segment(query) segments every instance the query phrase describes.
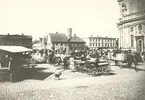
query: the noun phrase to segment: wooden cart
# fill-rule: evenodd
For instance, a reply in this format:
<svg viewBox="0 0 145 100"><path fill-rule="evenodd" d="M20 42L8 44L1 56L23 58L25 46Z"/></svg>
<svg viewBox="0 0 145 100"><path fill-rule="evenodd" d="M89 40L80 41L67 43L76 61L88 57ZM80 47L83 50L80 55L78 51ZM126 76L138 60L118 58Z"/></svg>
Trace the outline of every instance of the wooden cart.
<svg viewBox="0 0 145 100"><path fill-rule="evenodd" d="M0 62L0 81L4 81L8 79L8 80L13 81L17 81L17 76L19 76L20 69L24 66L22 66L24 63L22 57L23 59L23 53L27 52L31 52L33 50L20 46L0 46L0 59L1 57Z"/></svg>

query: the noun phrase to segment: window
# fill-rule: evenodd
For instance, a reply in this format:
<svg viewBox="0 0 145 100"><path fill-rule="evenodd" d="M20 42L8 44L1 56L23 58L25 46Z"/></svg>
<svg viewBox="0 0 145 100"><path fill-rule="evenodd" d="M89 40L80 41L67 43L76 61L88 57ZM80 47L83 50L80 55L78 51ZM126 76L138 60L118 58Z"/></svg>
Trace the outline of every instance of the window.
<svg viewBox="0 0 145 100"><path fill-rule="evenodd" d="M91 46L92 46L91 42L90 45Z"/></svg>
<svg viewBox="0 0 145 100"><path fill-rule="evenodd" d="M134 31L134 27L130 27L130 32L133 32Z"/></svg>
<svg viewBox="0 0 145 100"><path fill-rule="evenodd" d="M124 15L125 14L127 10L127 6L124 4L122 4L122 15Z"/></svg>
<svg viewBox="0 0 145 100"><path fill-rule="evenodd" d="M131 47L135 46L134 45L134 42L133 37L135 36L131 35Z"/></svg>
<svg viewBox="0 0 145 100"><path fill-rule="evenodd" d="M141 30L142 30L142 26L143 25L139 24L138 29Z"/></svg>
<svg viewBox="0 0 145 100"><path fill-rule="evenodd" d="M94 42L93 45L94 47Z"/></svg>
<svg viewBox="0 0 145 100"><path fill-rule="evenodd" d="M110 43L110 40L107 41Z"/></svg>
<svg viewBox="0 0 145 100"><path fill-rule="evenodd" d="M139 34L141 34L142 26L140 23L138 26Z"/></svg>
<svg viewBox="0 0 145 100"><path fill-rule="evenodd" d="M112 43L110 43L111 48L112 47Z"/></svg>
<svg viewBox="0 0 145 100"><path fill-rule="evenodd" d="M97 44L96 42L96 46L99 46Z"/></svg>

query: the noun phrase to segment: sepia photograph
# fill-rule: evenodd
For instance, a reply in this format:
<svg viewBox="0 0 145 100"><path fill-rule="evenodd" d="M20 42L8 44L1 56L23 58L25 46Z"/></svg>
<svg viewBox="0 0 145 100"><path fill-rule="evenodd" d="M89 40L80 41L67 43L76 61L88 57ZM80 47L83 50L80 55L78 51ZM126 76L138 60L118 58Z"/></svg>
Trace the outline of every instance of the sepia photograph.
<svg viewBox="0 0 145 100"><path fill-rule="evenodd" d="M145 100L145 0L0 0L0 100Z"/></svg>

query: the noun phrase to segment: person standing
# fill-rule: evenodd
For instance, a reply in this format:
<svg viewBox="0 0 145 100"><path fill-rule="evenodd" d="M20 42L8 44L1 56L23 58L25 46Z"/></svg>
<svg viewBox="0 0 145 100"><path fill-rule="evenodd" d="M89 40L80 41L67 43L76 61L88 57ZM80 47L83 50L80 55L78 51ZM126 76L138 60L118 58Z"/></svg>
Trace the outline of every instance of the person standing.
<svg viewBox="0 0 145 100"><path fill-rule="evenodd" d="M145 61L145 50L143 53L142 51L143 61L144 63Z"/></svg>
<svg viewBox="0 0 145 100"><path fill-rule="evenodd" d="M129 50L127 56L128 67L131 69L131 66L134 60L131 50Z"/></svg>
<svg viewBox="0 0 145 100"><path fill-rule="evenodd" d="M137 54L135 51L133 54L134 62L135 70L138 71L137 68L138 62L137 57L138 59Z"/></svg>
<svg viewBox="0 0 145 100"><path fill-rule="evenodd" d="M68 69L69 62L69 58L67 57L65 57L63 61L64 63L64 70Z"/></svg>
<svg viewBox="0 0 145 100"><path fill-rule="evenodd" d="M9 67L10 58L9 55L6 55L0 59L1 67Z"/></svg>
<svg viewBox="0 0 145 100"><path fill-rule="evenodd" d="M70 64L68 65L70 65L70 69L73 70L75 69L74 63L74 59L75 58L71 57L69 59Z"/></svg>

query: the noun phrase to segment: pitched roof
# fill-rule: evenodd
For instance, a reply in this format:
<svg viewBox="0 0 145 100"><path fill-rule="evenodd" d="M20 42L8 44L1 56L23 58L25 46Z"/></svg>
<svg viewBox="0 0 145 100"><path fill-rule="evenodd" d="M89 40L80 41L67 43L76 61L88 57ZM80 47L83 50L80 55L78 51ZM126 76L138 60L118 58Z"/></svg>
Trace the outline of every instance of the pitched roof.
<svg viewBox="0 0 145 100"><path fill-rule="evenodd" d="M13 39L18 38L24 38L22 39L26 38L27 40L27 38L31 39L33 37L29 35L0 35L0 38L15 38Z"/></svg>
<svg viewBox="0 0 145 100"><path fill-rule="evenodd" d="M64 34L59 34L53 33L55 34L51 33L50 32L49 36L50 34L51 42L68 42L67 36Z"/></svg>
<svg viewBox="0 0 145 100"><path fill-rule="evenodd" d="M74 36L70 38L70 42L79 42L84 43L86 42L77 36Z"/></svg>

